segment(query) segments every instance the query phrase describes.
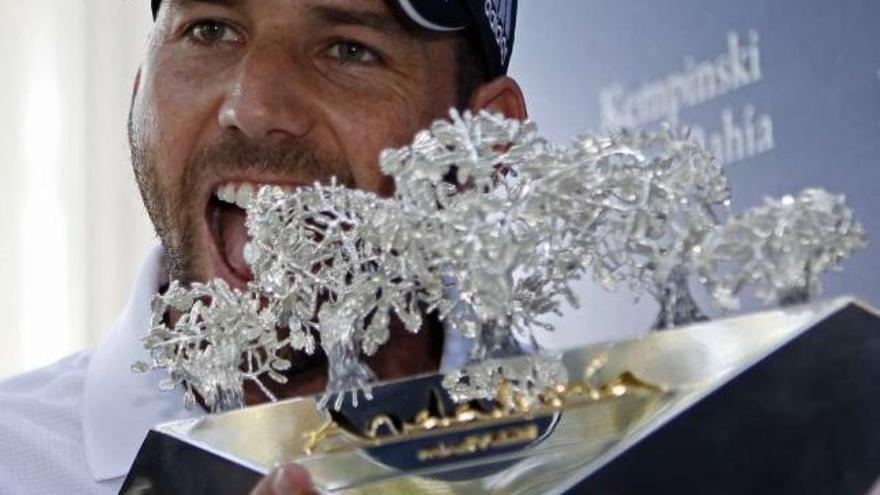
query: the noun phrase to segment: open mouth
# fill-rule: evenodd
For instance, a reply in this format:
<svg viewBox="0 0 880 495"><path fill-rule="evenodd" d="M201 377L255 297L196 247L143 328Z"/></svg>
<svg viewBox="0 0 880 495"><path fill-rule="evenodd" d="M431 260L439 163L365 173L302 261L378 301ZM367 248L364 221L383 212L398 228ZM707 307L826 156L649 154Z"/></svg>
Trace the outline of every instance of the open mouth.
<svg viewBox="0 0 880 495"><path fill-rule="evenodd" d="M206 219L212 241L214 262L214 276L224 279L230 286L244 291L254 276L244 257L244 247L250 239L246 228L247 208L253 198L263 185L275 185L290 193L302 185L272 184L260 184L244 181L227 181L216 187L207 203L206 212ZM265 384L274 389L280 386L282 390L275 391L280 398L321 392L326 382L327 358L320 346L313 354L287 349L284 355L294 366L284 374L290 379L286 387L279 384ZM285 336L286 329L279 329L281 339Z"/></svg>
<svg viewBox="0 0 880 495"><path fill-rule="evenodd" d="M215 257L218 261L215 275L225 280L233 287L243 290L253 278L253 274L244 257L244 247L249 240L246 224L246 208L263 184L241 181L228 181L216 187L208 202L206 209L206 219L212 236ZM292 192L295 187L280 185L286 192Z"/></svg>

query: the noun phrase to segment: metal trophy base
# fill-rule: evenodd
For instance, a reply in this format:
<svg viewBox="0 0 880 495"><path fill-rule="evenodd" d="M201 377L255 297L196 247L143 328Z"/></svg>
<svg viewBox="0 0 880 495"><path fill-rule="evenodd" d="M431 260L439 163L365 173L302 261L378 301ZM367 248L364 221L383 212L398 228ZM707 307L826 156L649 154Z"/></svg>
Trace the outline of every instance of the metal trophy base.
<svg viewBox="0 0 880 495"><path fill-rule="evenodd" d="M374 399L359 415L329 423L312 398L291 400L200 419L159 425L148 434L120 493L244 494L276 464L295 460L307 468L319 489L346 494L441 493L498 493L511 494L590 493L606 494L683 493L864 494L880 476L880 315L854 299L840 299L704 323L631 340L590 346L566 352L562 359L573 381L597 361L605 364L594 379L607 384L607 394L509 415L498 415L477 421L369 438L357 433L381 411L408 416L410 410L427 407L439 418L452 418L445 399L438 398L439 377L432 375L376 386Z"/></svg>

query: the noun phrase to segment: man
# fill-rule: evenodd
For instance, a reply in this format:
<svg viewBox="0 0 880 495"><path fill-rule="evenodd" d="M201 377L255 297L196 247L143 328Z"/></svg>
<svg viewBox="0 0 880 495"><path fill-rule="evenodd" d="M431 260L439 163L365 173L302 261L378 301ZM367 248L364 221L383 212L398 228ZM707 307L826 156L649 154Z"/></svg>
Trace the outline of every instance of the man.
<svg viewBox="0 0 880 495"><path fill-rule="evenodd" d="M146 358L138 340L146 333L150 296L171 278L191 282L220 277L236 287L245 287L250 276L241 251L246 240L242 205L260 184L277 184L294 188L335 177L348 186L390 195L393 183L379 171L377 157L382 149L408 143L416 131L445 116L450 107L486 109L521 119L527 117L523 97L516 83L505 75L513 39L515 0L153 0L154 23L145 60L135 82L129 126L133 166L145 204L164 248L151 254L138 278L128 307L98 349L77 354L49 367L0 383L0 493L116 493L148 428L161 422L204 414L182 409L181 393L158 394L156 373L136 376L128 370L132 362ZM368 362L380 378L387 379L459 364L460 351L435 320L415 336L393 327L391 342ZM325 385L327 367L320 357L298 356L289 385L274 390L281 398L318 393ZM269 475L254 493L294 493L308 489L307 474L293 466ZM247 400L251 405L264 399L248 390Z"/></svg>

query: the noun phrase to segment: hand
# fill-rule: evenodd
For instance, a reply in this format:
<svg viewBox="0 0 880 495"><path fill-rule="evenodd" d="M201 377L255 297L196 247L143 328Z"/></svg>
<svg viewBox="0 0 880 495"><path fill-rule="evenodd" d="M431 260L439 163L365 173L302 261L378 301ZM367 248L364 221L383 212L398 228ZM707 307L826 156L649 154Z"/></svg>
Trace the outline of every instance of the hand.
<svg viewBox="0 0 880 495"><path fill-rule="evenodd" d="M293 464L289 464L279 467L272 471L257 484L249 495L319 495L312 486L311 480L307 471L299 465Z"/></svg>

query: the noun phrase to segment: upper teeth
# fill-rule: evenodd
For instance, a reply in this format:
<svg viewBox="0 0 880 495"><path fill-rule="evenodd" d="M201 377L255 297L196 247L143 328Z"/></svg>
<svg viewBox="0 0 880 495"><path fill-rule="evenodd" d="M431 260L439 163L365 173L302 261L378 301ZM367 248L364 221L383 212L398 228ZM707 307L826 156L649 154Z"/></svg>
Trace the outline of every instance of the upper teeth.
<svg viewBox="0 0 880 495"><path fill-rule="evenodd" d="M250 182L228 182L218 187L214 193L215 197L221 201L233 204L243 209L247 209L256 193L263 185L261 184L256 185ZM292 192L292 187L278 186L286 192Z"/></svg>

